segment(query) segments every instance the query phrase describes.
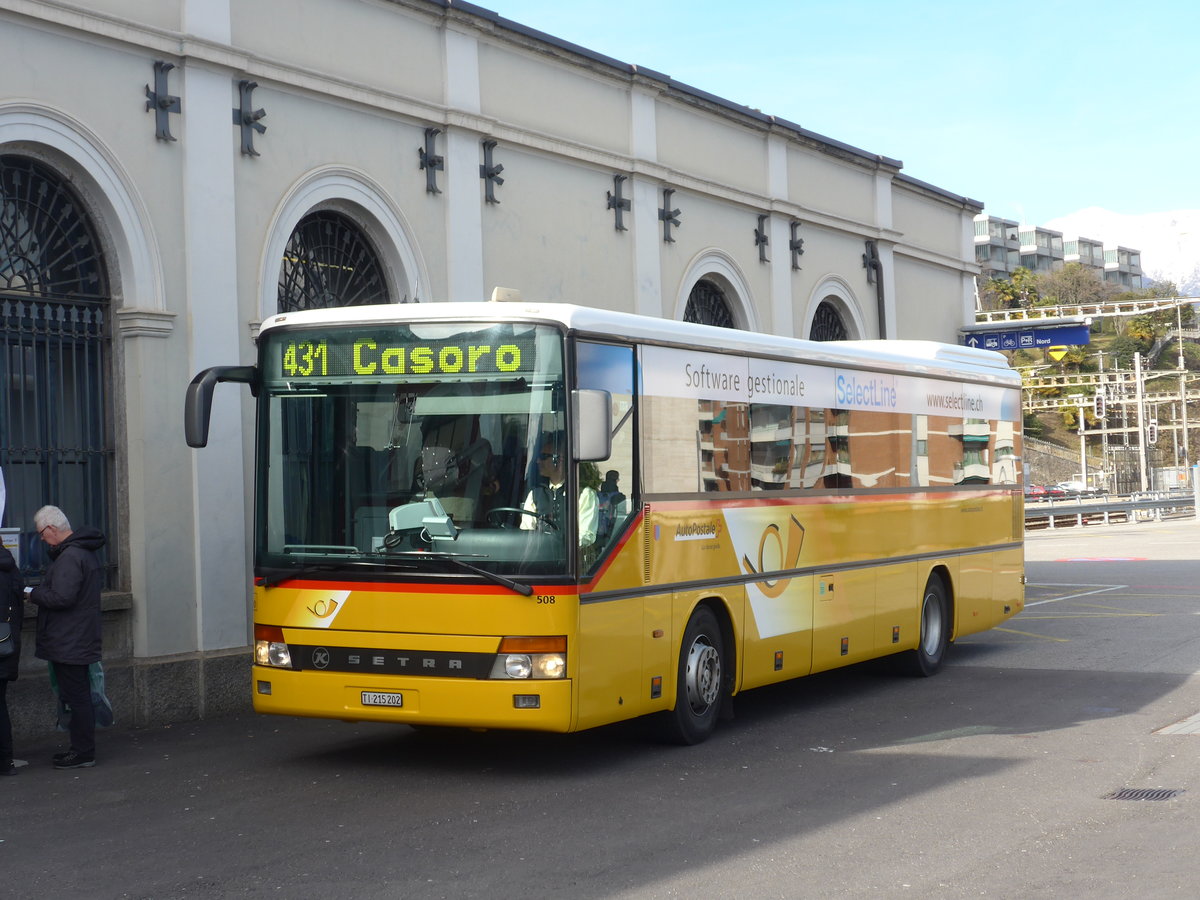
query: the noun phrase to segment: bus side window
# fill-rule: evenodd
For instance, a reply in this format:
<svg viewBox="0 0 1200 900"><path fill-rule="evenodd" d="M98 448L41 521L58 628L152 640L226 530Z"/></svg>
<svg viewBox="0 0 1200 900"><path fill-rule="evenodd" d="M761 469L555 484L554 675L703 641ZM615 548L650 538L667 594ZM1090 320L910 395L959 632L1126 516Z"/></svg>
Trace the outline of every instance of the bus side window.
<svg viewBox="0 0 1200 900"><path fill-rule="evenodd" d="M595 469L601 480L597 488L599 519L596 544L598 548L587 562L594 564L603 559L610 543L614 541L638 506L636 498L639 493L634 465L634 360L632 347L581 341L577 346L577 383L579 388L607 390L611 396L610 427L612 431L612 449L608 459L594 462Z"/></svg>

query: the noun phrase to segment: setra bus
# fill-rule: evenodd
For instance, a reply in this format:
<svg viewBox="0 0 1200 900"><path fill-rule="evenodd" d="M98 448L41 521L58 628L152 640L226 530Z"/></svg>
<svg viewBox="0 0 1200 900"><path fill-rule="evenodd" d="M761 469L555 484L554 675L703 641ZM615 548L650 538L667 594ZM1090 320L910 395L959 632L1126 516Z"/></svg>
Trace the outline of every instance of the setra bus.
<svg viewBox="0 0 1200 900"><path fill-rule="evenodd" d="M812 342L568 305L515 300L335 308L275 315L261 325L256 365L207 368L187 388L186 429L189 446L204 447L215 384L248 382L256 399L252 700L257 712L412 724L572 732L653 713L680 743L701 742L740 691L886 655L918 676L937 672L954 638L993 627L1024 607L1020 380L999 354L944 344L903 341Z"/></svg>

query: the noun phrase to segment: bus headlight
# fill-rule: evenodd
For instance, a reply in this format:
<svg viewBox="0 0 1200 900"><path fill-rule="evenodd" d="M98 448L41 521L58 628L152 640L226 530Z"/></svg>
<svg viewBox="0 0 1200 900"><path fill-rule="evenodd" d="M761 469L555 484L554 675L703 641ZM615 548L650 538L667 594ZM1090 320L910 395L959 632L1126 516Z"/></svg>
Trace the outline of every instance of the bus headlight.
<svg viewBox="0 0 1200 900"><path fill-rule="evenodd" d="M534 678L555 679L564 678L566 673L566 660L563 654L538 654L534 659Z"/></svg>
<svg viewBox="0 0 1200 900"><path fill-rule="evenodd" d="M257 665L273 667L292 668L292 663L289 649L284 639L282 628L275 626L264 626L255 624L255 661Z"/></svg>
<svg viewBox="0 0 1200 900"><path fill-rule="evenodd" d="M292 664L289 649L286 643L260 640L255 642L255 660L258 665L265 666L290 668Z"/></svg>
<svg viewBox="0 0 1200 900"><path fill-rule="evenodd" d="M502 654L497 656L490 677L494 679L560 679L566 676L566 656L558 653L539 653L537 654Z"/></svg>
<svg viewBox="0 0 1200 900"><path fill-rule="evenodd" d="M507 637L501 640L499 650L490 674L491 679L562 679L566 677L566 636L556 636L543 638L521 638Z"/></svg>

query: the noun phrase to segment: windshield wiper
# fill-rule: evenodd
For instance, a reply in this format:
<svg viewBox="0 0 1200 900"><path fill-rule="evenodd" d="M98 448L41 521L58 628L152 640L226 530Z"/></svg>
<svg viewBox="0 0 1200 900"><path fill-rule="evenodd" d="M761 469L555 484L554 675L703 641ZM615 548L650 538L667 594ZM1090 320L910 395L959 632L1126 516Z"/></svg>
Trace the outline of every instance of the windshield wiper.
<svg viewBox="0 0 1200 900"><path fill-rule="evenodd" d="M272 587L285 581L309 577L314 575L345 571L349 569L370 568L380 568L387 564L377 561L363 560L351 561L346 562L314 564L292 567L256 567L256 582L263 587Z"/></svg>
<svg viewBox="0 0 1200 900"><path fill-rule="evenodd" d="M499 574L475 566L464 561L459 554L454 554L436 551L392 551L388 556L398 556L411 558L434 559L446 561L496 584L507 588L523 596L531 596L534 590L529 585L523 584Z"/></svg>
<svg viewBox="0 0 1200 900"><path fill-rule="evenodd" d="M359 560L339 563L328 563L300 566L295 568L263 567L256 569L256 580L259 586L272 587L285 581L360 568L385 568L389 566L389 561ZM393 551L386 554L388 558L403 557L408 560L435 559L449 562L463 569L524 596L531 596L533 591L530 586L517 582L502 575L479 568L466 562L457 555L434 551Z"/></svg>

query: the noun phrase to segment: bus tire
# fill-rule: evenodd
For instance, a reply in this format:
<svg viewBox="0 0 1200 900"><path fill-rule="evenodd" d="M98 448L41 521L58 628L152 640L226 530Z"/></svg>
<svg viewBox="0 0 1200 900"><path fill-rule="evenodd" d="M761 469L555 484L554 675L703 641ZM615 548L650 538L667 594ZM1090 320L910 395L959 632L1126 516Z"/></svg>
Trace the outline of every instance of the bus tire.
<svg viewBox="0 0 1200 900"><path fill-rule="evenodd" d="M685 745L694 745L702 742L710 736L715 728L724 698L727 661L722 631L716 615L708 606L700 605L692 614L685 630L679 656L675 706L665 713L666 736L673 742Z"/></svg>
<svg viewBox="0 0 1200 900"><path fill-rule="evenodd" d="M950 606L945 585L941 577L936 574L931 574L923 591L920 618L920 639L917 647L900 655L898 661L903 672L916 677L928 677L937 673L943 666L949 642L951 627Z"/></svg>

